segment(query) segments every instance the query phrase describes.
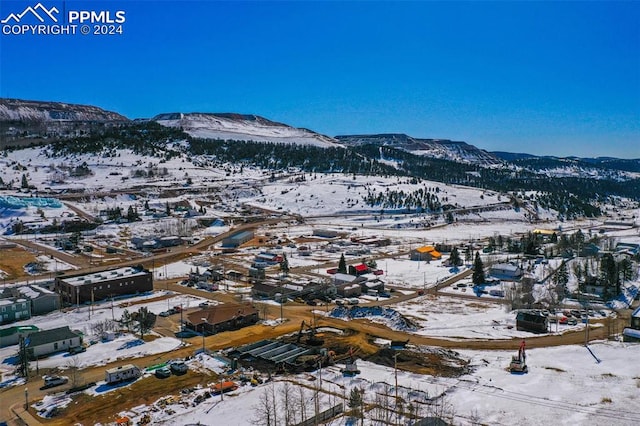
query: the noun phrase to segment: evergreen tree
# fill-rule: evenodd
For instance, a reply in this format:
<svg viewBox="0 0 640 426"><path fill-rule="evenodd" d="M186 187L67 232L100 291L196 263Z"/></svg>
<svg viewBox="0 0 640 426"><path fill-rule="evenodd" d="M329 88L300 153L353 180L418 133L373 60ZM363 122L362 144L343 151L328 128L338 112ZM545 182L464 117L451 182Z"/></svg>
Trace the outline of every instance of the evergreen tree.
<svg viewBox="0 0 640 426"><path fill-rule="evenodd" d="M30 188L29 187L29 183L25 174L22 175L21 184L21 188L26 189Z"/></svg>
<svg viewBox="0 0 640 426"><path fill-rule="evenodd" d="M134 209L133 206L129 206L128 209L127 216L126 216L128 221L132 222L138 220L139 218L137 211L137 210Z"/></svg>
<svg viewBox="0 0 640 426"><path fill-rule="evenodd" d="M463 262L461 258L457 247L454 247L451 252L449 257L449 261L452 266L458 266L462 265Z"/></svg>
<svg viewBox="0 0 640 426"><path fill-rule="evenodd" d="M475 284L483 284L486 280L484 270L484 266L479 253L476 253L474 263L472 277L472 282Z"/></svg>
<svg viewBox="0 0 640 426"><path fill-rule="evenodd" d="M156 315L148 310L147 307L141 307L138 311L133 314L133 318L136 324L136 328L137 328L140 334L142 340L144 340L144 335L152 329L155 324L156 320Z"/></svg>
<svg viewBox="0 0 640 426"><path fill-rule="evenodd" d="M338 268L338 273L347 273L347 268L346 261L344 255L344 253L342 253L339 261Z"/></svg>
<svg viewBox="0 0 640 426"><path fill-rule="evenodd" d="M348 404L349 408L354 409L359 408L362 404L363 403L362 392L359 388L355 387L350 390L350 392Z"/></svg>
<svg viewBox="0 0 640 426"><path fill-rule="evenodd" d="M465 261L466 263L470 263L473 257L472 254L471 246L469 245L468 244L465 250Z"/></svg>
<svg viewBox="0 0 640 426"><path fill-rule="evenodd" d="M451 212L447 212L446 217L446 221L448 224L452 224L454 222L454 218L452 213Z"/></svg>
<svg viewBox="0 0 640 426"><path fill-rule="evenodd" d="M620 290L620 281L618 277L618 270L616 262L611 253L607 253L601 258L600 269L600 277L609 291L608 287L615 287L615 291L614 295L619 294Z"/></svg>
<svg viewBox="0 0 640 426"><path fill-rule="evenodd" d="M283 259L280 265L281 272L282 272L284 276L287 276L289 272L289 265L286 253L283 253Z"/></svg>
<svg viewBox="0 0 640 426"><path fill-rule="evenodd" d="M127 330L129 332L131 331L131 327L133 323L133 320L131 315L127 309L126 308L123 312L121 317L119 321L118 321L121 326L124 326Z"/></svg>
<svg viewBox="0 0 640 426"><path fill-rule="evenodd" d="M567 267L567 263L563 261L558 269L554 275L554 282L557 284L564 286L568 283L569 279L569 275Z"/></svg>
<svg viewBox="0 0 640 426"><path fill-rule="evenodd" d="M621 273L623 278L625 281L629 281L633 279L633 274L634 276L632 261L627 258L623 258L618 264L618 269Z"/></svg>
<svg viewBox="0 0 640 426"><path fill-rule="evenodd" d="M169 217L171 214L171 212L170 207L168 201L166 203L166 208L165 206L166 212L166 213Z"/></svg>

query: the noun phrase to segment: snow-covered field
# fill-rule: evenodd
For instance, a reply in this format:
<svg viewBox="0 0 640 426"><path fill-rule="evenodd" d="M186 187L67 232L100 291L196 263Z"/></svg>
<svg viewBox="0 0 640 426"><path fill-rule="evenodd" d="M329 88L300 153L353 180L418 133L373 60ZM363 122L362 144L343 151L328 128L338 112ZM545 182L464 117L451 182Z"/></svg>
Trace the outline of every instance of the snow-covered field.
<svg viewBox="0 0 640 426"><path fill-rule="evenodd" d="M385 418L405 425L409 420L409 413L418 416L438 415L449 423L459 425L487 424L498 425L572 425L579 424L602 425L636 425L640 420L640 400L637 396L640 385L640 364L627 362L640 356L640 346L614 342L602 342L589 346L595 357L581 345L527 350L528 375L510 374L506 369L513 354L501 351L462 351L461 355L469 360L472 372L457 378L438 377L397 371L397 393L404 403L399 412L371 408L364 413L364 425L375 425ZM314 415L317 396L319 411L340 403L347 407L352 389L362 389L365 404L379 403L394 409L396 374L394 369L363 361L357 363L360 373L354 377L344 377L338 365L299 375L287 377L275 376L273 381L253 387L248 384L222 396L213 396L194 403L197 395L203 395L206 389L195 390L190 394L163 398L153 406L140 406L121 413L136 421L149 414L153 424L171 425L198 424L214 426L221 419L230 426L250 425L265 415L265 403L276 405L275 414L279 422L284 421L285 411L283 400L286 386L292 411L291 415L299 422L303 414L299 404L303 404L306 418ZM213 359L201 361L199 356L190 363L192 369L200 365L220 372L222 366ZM337 425L357 424L361 421L344 415L331 420L328 424Z"/></svg>
<svg viewBox="0 0 640 426"><path fill-rule="evenodd" d="M296 214L304 217L304 224L286 219L259 230L285 240L278 251L287 255L290 268L305 267L314 279L331 277L325 270L336 266L341 254L350 251L358 253L346 256L349 265L375 258L383 281L398 288L398 294L415 294L455 275L441 260L418 262L409 260L408 251L421 245L470 243L482 248L487 238L502 235L516 238L536 228L572 230L594 228L594 234L603 220L559 222L555 211L539 211L543 223L533 224L526 219L525 212L501 204L509 199L505 194L427 181L411 183L405 178L317 174L283 173L274 181L267 172L249 167L212 168L205 166L206 157L193 162L179 157L164 161L123 151L110 159L86 154L50 159L41 147L8 152L0 161L0 177L18 188L23 174L32 186L57 192L85 189L96 192L117 188L128 193L102 195L80 201L46 204L17 189L2 194L21 198L25 206L3 204L0 208L0 232L9 234L17 219L35 228L78 217L74 207L96 217L104 209L137 209L143 220L133 223L106 223L83 236L98 248L117 243L127 247L131 237L183 234L200 237L222 233L253 211ZM596 357L580 346L528 350L529 374L518 376L505 372L512 353L496 351L463 351L474 371L456 379L398 372L399 394L421 416L435 412L457 425L488 424L546 425L551 424L631 425L640 423L640 346L617 342L601 342L590 346ZM267 394L281 395L288 382L292 384L298 397L312 413L316 400L320 411L348 399L351 389L362 388L367 403L396 394L394 369L358 360L361 374L353 378L343 377L337 365L318 372L282 378L255 387L244 385L221 399L218 395L194 404L197 395L204 395L204 388L174 399L183 403L167 403L166 398L156 407L137 407L125 413L138 421L147 413L155 424L180 425L191 423L241 425L252 425ZM181 343L173 337L160 337L145 343L128 333L103 342L93 337L92 324L121 316L125 308L132 310L145 306L156 314L172 306L194 307L202 300L194 296L174 295L165 300L145 302L143 297L127 300L141 303L127 308L122 302L97 304L91 311L88 306L22 321L12 325L35 325L42 329L70 325L95 342L85 352L72 357L60 354L39 361L39 367L68 367L71 361L81 367L106 364L118 358L130 358L170 351ZM477 298L454 297L473 294L469 287L444 289L446 296L425 296L391 306L418 324L417 335L451 338L526 338L528 334L515 329L515 314L489 295ZM365 204L364 196L391 190L408 192L438 187L438 198L460 208L494 207L486 212L457 213L453 224L446 224L442 214L404 214ZM213 253L205 253L187 260L154 265L155 279L180 278L215 263ZM151 210L163 211L168 203L196 210L205 205L207 218L220 219L213 227L197 228L197 217L153 217ZM13 375L16 346L0 349L0 386L19 384ZM298 129L265 128L264 138L304 139L315 144L334 143ZM227 269L248 267L261 248L243 249L228 258L220 257ZM333 250L334 240L308 241L316 228L332 229L347 234L344 244ZM200 355L189 362L190 368L222 372L224 368L216 359ZM546 264L521 265L537 279L543 279L561 263L553 258ZM640 242L638 228L606 231L613 241ZM390 246L368 247L347 241L351 237L389 238ZM68 176L69 166L87 162L93 174L84 178ZM39 259L50 272L74 267L42 255ZM386 414L373 409L365 415L365 425L380 424ZM221 291L248 292L247 284L222 281ZM302 256L291 243L298 239L311 248L312 256ZM134 170L165 169L151 178L134 177ZM159 197L163 189L185 188L189 177L191 190ZM69 400L53 397L44 401L44 406L64 405ZM536 300L544 298L549 286L535 287ZM405 424L409 417L402 413L387 421ZM357 423L342 416L329 424L344 425ZM35 236L44 246L53 247L53 239ZM505 260L503 255L482 255L486 261ZM624 212L630 217L640 218L639 209ZM572 291L578 284L572 275L567 286ZM583 326L558 326L558 333ZM291 278L307 281L312 278L302 273ZM238 130L221 128L217 135ZM145 202L151 209L143 215ZM8 235L8 241L22 238ZM640 286L637 279L628 285ZM362 296L363 302L374 298Z"/></svg>

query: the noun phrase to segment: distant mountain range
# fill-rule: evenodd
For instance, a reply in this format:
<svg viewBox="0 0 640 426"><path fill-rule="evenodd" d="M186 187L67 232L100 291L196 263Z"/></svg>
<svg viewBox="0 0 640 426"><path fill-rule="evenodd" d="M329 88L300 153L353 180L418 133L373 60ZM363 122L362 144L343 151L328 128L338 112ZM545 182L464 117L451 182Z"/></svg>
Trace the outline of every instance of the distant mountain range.
<svg viewBox="0 0 640 426"><path fill-rule="evenodd" d="M372 135L351 135L335 136L339 142L349 146L368 145L385 146L400 149L411 153L417 155L459 162L472 163L487 165L501 164L503 161L494 155L484 150L478 148L465 142L442 139L424 139L416 138L403 134L376 134Z"/></svg>
<svg viewBox="0 0 640 426"><path fill-rule="evenodd" d="M571 166L603 168L632 172L640 172L640 160L624 160L612 158L591 158L583 159L575 157L563 158L504 152L489 152L462 141L418 138L403 134L344 135L331 137L303 128L298 128L269 120L260 116L230 113L186 113L177 112L160 114L150 119L164 126L181 129L193 138L307 145L325 148L369 145L399 149L415 155L488 167L509 163L532 169L540 169ZM118 113L105 110L94 106L63 103L0 98L0 147L37 145L72 137L79 137L111 127L139 121L130 119Z"/></svg>

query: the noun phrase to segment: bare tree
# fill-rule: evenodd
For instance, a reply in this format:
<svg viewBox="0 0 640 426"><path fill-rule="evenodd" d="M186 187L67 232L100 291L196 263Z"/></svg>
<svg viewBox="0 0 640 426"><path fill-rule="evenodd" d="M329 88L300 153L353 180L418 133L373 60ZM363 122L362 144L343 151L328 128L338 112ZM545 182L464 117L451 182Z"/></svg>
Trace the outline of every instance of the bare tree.
<svg viewBox="0 0 640 426"><path fill-rule="evenodd" d="M264 388L257 402L254 406L254 418L251 423L256 426L277 426L277 413L275 412L275 408L273 404L273 392L274 394L273 386L269 386Z"/></svg>
<svg viewBox="0 0 640 426"><path fill-rule="evenodd" d="M78 356L73 356L67 361L66 365L71 383L71 387L77 387L80 383L81 376L80 371L80 362Z"/></svg>
<svg viewBox="0 0 640 426"><path fill-rule="evenodd" d="M295 419L296 405L293 400L293 386L288 382L284 382L280 390L280 402L283 407L283 411L284 419L285 426L289 426L295 424Z"/></svg>
<svg viewBox="0 0 640 426"><path fill-rule="evenodd" d="M117 328L117 323L114 321L108 319L104 319L106 320L96 322L91 324L91 330L92 334L98 336L102 337L106 333L110 331L115 331Z"/></svg>
<svg viewBox="0 0 640 426"><path fill-rule="evenodd" d="M309 398L304 388L300 386L301 387L298 387L299 394L299 398L300 416L301 414L300 422L304 422L307 418L307 407Z"/></svg>
<svg viewBox="0 0 640 426"><path fill-rule="evenodd" d="M482 424L480 416L478 412L477 408L473 408L470 413L469 416L469 421L471 422L472 426L479 426Z"/></svg>

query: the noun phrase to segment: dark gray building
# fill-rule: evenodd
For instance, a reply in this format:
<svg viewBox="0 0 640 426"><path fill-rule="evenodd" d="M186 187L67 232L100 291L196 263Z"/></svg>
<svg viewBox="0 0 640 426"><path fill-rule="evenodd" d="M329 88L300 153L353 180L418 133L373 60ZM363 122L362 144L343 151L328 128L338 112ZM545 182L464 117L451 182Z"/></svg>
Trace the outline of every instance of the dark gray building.
<svg viewBox="0 0 640 426"><path fill-rule="evenodd" d="M56 291L60 296L63 304L81 304L94 301L102 300L113 297L124 295L147 292L153 290L153 282L152 273L140 267L127 267L84 275L72 276L61 276L56 278L55 287Z"/></svg>
<svg viewBox="0 0 640 426"><path fill-rule="evenodd" d="M253 239L254 237L254 230L246 230L237 232L222 240L222 248L236 248L245 243Z"/></svg>

